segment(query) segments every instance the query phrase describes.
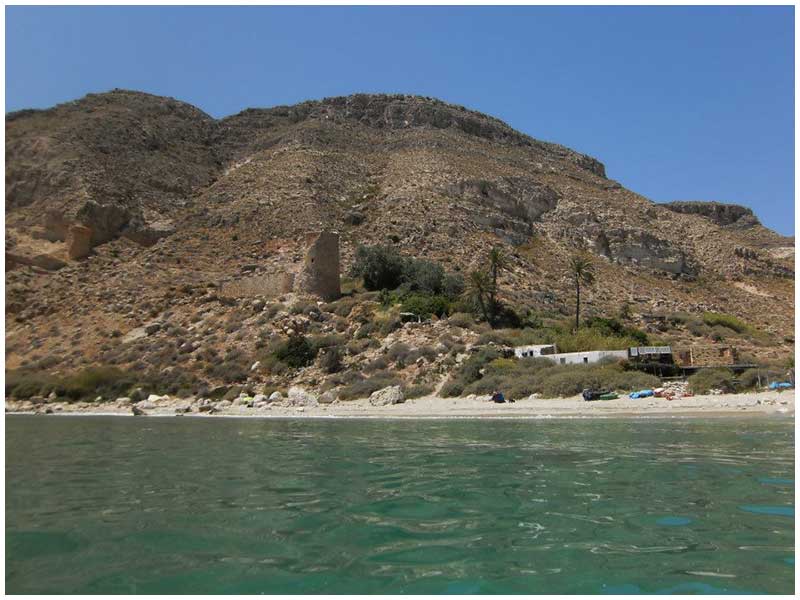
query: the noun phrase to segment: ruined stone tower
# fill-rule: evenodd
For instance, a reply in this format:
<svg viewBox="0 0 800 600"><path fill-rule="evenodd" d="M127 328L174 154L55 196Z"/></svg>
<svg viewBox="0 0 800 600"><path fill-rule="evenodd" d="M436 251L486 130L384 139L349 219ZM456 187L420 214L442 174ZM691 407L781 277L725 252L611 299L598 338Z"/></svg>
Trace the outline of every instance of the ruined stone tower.
<svg viewBox="0 0 800 600"><path fill-rule="evenodd" d="M339 233L326 232L310 234L305 239L307 247L304 264L295 285L296 291L317 295L328 301L336 299L341 295L340 280Z"/></svg>
<svg viewBox="0 0 800 600"><path fill-rule="evenodd" d="M91 251L91 240L92 232L91 228L78 224L74 224L69 227L68 234L66 239L67 247L67 254L70 259L80 259L89 255Z"/></svg>

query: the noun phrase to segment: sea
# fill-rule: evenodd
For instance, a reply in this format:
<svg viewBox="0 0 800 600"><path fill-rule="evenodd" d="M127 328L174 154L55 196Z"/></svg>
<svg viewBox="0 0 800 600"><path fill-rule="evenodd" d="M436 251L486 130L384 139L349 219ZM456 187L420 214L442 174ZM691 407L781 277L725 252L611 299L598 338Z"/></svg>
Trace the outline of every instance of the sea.
<svg viewBox="0 0 800 600"><path fill-rule="evenodd" d="M545 593L550 594L677 594L794 593L794 424L791 418L438 420L191 418L7 415L6 432L6 593L165 594L397 594Z"/></svg>

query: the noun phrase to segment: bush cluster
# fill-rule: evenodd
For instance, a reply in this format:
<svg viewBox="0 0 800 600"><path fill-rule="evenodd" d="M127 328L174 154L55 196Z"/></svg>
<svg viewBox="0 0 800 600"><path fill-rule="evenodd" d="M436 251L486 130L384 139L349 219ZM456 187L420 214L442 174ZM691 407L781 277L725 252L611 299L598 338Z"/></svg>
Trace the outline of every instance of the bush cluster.
<svg viewBox="0 0 800 600"><path fill-rule="evenodd" d="M699 394L705 394L714 389L719 389L725 392L730 392L734 391L734 375L731 370L724 368L717 368L713 369L703 369L698 371L688 378L689 388L692 393Z"/></svg>
<svg viewBox="0 0 800 600"><path fill-rule="evenodd" d="M442 389L442 396L458 396L470 394L489 394L498 389L510 398L524 398L536 392L546 397L571 396L579 393L586 388L605 388L623 391L657 387L660 381L657 377L636 371L628 371L622 363L601 363L590 365L557 365L545 358L530 358L516 359L502 358L496 350L485 349L469 358L454 374Z"/></svg>
<svg viewBox="0 0 800 600"><path fill-rule="evenodd" d="M447 274L441 264L429 260L406 257L390 246L359 246L356 251L354 262L350 270L351 277L361 277L367 290L375 291L382 290L394 290L403 287L401 291L403 296L416 292L422 295L441 296L452 299L462 294L464 289L463 278L457 274Z"/></svg>
<svg viewBox="0 0 800 600"><path fill-rule="evenodd" d="M749 329L748 325L734 316L722 313L706 312L702 316L703 323L711 327L721 326L737 333L746 333Z"/></svg>
<svg viewBox="0 0 800 600"><path fill-rule="evenodd" d="M307 366L313 362L316 356L316 351L304 335L291 335L287 340L279 344L273 352L274 357L289 367L296 368Z"/></svg>
<svg viewBox="0 0 800 600"><path fill-rule="evenodd" d="M64 376L55 376L45 372L26 369L19 369L6 372L5 392L7 397L13 397L19 399L28 399L34 396L47 396L53 391L61 399L72 401L85 400L93 400L99 396L108 399L132 395L133 390L140 389L145 393L189 395L204 390L205 384L193 375L175 368L163 371L151 371L143 373L135 371L126 371L110 366L92 366Z"/></svg>

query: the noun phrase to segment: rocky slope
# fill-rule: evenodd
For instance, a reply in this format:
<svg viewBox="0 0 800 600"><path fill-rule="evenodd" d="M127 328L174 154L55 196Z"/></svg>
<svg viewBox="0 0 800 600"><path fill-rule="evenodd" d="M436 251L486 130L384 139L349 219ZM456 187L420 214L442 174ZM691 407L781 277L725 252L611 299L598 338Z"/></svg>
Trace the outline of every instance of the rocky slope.
<svg viewBox="0 0 800 600"><path fill-rule="evenodd" d="M571 252L583 246L596 255L599 283L586 291L588 314L616 314L626 303L633 322L643 323L647 315L710 311L733 314L764 333L749 351L768 360L791 355L794 302L793 240L765 229L748 208L706 203L655 204L610 179L600 161L559 145L537 141L488 116L426 97L358 95L266 109L249 109L219 121L178 100L116 89L45 110L19 111L6 117L6 368L40 363L62 372L92 363L173 365L200 373L212 386L225 379L208 372L202 350L224 353L236 348L250 359L257 339L280 335L294 315L279 310L270 318L263 311L279 300L266 298L253 309L253 299L223 298L215 290L260 273L290 270L303 258L305 234L330 228L341 233L343 269L349 267L357 244L390 243L406 254L441 261L449 270L466 272L483 264L488 247L501 243L512 260L500 281L506 303L552 313L570 311L573 290L564 268ZM300 314L321 333L337 332L351 342L361 322L330 310L319 320ZM160 325L141 342L134 333L154 321ZM81 241L75 223L90 227L89 239ZM270 377L255 369L251 381ZM286 297L286 309L298 299Z"/></svg>

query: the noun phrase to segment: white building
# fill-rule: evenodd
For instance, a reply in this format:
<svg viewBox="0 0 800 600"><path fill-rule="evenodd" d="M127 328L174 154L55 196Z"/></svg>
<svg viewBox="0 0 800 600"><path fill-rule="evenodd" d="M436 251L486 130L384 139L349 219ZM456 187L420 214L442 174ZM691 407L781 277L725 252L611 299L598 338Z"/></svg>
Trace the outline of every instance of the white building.
<svg viewBox="0 0 800 600"><path fill-rule="evenodd" d="M628 357L628 350L604 350L602 351L592 351L552 354L542 356L558 364L589 364L596 363L605 358L609 358L615 360L626 360Z"/></svg>
<svg viewBox="0 0 800 600"><path fill-rule="evenodd" d="M558 353L556 345L552 344L543 344L541 345L531 345L515 347L514 351L517 358L532 358L541 357L549 359L558 364L589 364L596 363L605 358L610 358L614 360L624 360L629 358L629 350L612 350L591 351L564 353Z"/></svg>
<svg viewBox="0 0 800 600"><path fill-rule="evenodd" d="M543 344L541 345L535 345L519 346L514 348L515 356L518 358L533 358L541 356L554 354L558 351L554 344Z"/></svg>

